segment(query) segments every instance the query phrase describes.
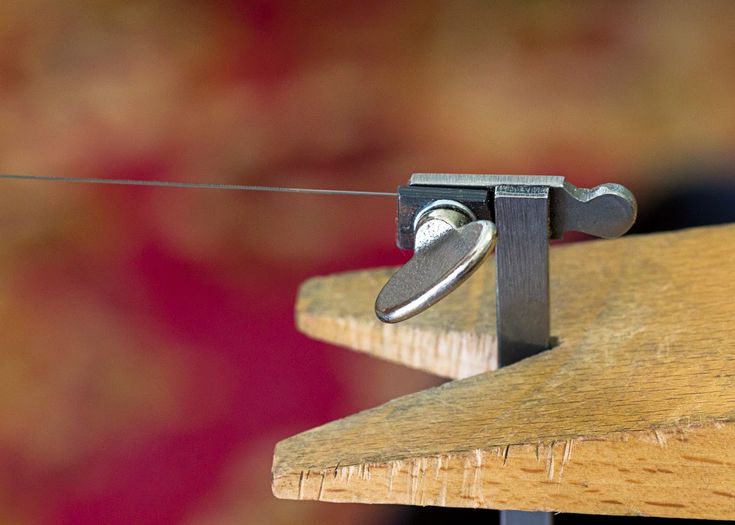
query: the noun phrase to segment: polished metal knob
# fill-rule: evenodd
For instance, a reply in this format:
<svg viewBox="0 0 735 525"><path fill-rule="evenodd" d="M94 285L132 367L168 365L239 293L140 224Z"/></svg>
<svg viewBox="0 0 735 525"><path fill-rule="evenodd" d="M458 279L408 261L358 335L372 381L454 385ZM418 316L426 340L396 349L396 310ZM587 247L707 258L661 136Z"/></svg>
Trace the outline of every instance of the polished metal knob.
<svg viewBox="0 0 735 525"><path fill-rule="evenodd" d="M472 211L459 202L447 200L437 200L419 212L414 223L414 256L390 278L377 297L375 311L380 320L391 323L399 322L414 316L428 308L454 290L472 274L491 252L496 242L497 232L494 223L488 220L477 220Z"/></svg>

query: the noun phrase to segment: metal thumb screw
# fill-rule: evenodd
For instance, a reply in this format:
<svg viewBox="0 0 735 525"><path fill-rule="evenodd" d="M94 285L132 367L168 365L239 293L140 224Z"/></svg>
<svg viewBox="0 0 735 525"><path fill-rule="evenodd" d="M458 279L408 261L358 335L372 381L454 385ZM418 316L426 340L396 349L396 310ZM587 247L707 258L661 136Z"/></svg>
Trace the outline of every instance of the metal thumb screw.
<svg viewBox="0 0 735 525"><path fill-rule="evenodd" d="M376 315L382 322L395 323L408 319L427 309L454 290L470 276L491 252L496 243L497 231L493 222L486 220L474 220L474 216L468 208L455 201L440 200L433 203L419 213L414 224L415 240L413 257L390 278L377 297L375 308Z"/></svg>

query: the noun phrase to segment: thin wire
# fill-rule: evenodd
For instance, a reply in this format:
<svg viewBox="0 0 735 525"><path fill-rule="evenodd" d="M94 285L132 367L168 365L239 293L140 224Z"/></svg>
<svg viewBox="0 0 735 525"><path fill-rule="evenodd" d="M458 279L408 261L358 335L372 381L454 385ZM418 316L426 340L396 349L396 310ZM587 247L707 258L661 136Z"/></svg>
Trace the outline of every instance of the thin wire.
<svg viewBox="0 0 735 525"><path fill-rule="evenodd" d="M250 185L211 183L178 182L170 181L123 179L90 178L31 175L9 174L0 174L0 180L36 181L116 185L199 189L201 189L274 192L328 195L363 196L397 197L397 193L333 189L279 187Z"/></svg>

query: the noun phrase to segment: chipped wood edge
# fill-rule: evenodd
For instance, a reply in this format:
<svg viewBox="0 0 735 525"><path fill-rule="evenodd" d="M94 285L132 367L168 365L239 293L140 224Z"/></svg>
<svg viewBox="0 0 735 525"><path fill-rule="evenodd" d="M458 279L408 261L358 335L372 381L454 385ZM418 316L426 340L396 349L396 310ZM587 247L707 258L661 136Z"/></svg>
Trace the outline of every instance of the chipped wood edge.
<svg viewBox="0 0 735 525"><path fill-rule="evenodd" d="M279 498L339 502L380 503L522 510L535 511L709 519L735 519L735 452L731 444L735 438L735 423L715 421L706 425L614 433L596 437L570 437L549 442L509 444L423 457L406 457L382 461L378 458L368 463L291 471L276 464L272 482L273 493Z"/></svg>

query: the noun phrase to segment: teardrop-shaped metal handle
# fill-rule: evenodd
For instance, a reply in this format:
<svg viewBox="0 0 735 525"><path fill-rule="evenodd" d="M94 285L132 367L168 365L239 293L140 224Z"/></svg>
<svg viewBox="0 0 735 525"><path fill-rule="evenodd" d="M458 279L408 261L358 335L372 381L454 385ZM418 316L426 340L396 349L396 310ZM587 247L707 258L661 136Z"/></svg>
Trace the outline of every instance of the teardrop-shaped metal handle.
<svg viewBox="0 0 735 525"><path fill-rule="evenodd" d="M375 308L376 314L382 322L396 323L414 316L428 308L454 290L470 276L492 251L498 236L493 222L486 220L472 220L466 208L458 203L448 203L441 207L433 207L420 215L415 227L416 235L414 256L390 278L377 297Z"/></svg>

